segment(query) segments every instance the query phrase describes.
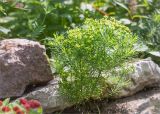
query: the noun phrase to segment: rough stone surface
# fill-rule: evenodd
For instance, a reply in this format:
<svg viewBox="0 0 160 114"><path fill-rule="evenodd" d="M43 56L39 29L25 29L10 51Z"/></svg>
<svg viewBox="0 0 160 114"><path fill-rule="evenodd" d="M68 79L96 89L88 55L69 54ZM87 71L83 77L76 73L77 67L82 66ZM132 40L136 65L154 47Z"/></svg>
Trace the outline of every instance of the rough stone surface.
<svg viewBox="0 0 160 114"><path fill-rule="evenodd" d="M54 112L58 110L62 110L68 107L70 107L74 104L71 104L64 100L62 96L60 96L60 94L58 92L58 79L53 79L55 80L50 81L48 85L44 87L37 88L35 91L31 92L26 95L22 96L28 99L35 99L40 101L44 110L44 113L48 114L49 113Z"/></svg>
<svg viewBox="0 0 160 114"><path fill-rule="evenodd" d="M133 65L135 68L135 69L134 73L130 74L129 76L131 79L131 84L127 87L122 89L120 93L115 97L119 98L123 97L130 96L143 89L146 87L150 87L155 86L160 82L160 67L156 64L150 59L143 59L145 60L141 60L137 62L133 63Z"/></svg>
<svg viewBox="0 0 160 114"><path fill-rule="evenodd" d="M139 61L134 63L133 65L135 66L135 72L129 75L132 81L132 83L129 87L125 88L124 87L120 93L116 97L116 98L120 98L132 95L148 86L151 86L155 84L160 82L160 69L157 64L156 64L152 61L147 59L145 60L139 60ZM53 80L50 84L44 87L36 89L36 90L24 96L25 97L28 99L36 99L40 101L41 102L44 109L45 113L50 113L58 110L62 110L73 105L67 102L59 95L58 90L58 82L57 80Z"/></svg>
<svg viewBox="0 0 160 114"><path fill-rule="evenodd" d="M133 96L126 98L120 99L112 103L107 103L102 106L104 106L101 113L104 114L160 114L160 89L156 90L153 90L145 92L144 91Z"/></svg>
<svg viewBox="0 0 160 114"><path fill-rule="evenodd" d="M155 88L151 90L151 87L150 90L142 91L132 96L124 98L118 99L117 100L108 102L107 99L105 99L101 101L88 103L82 107L78 108L72 107L65 110L60 114L82 114L82 112L84 112L84 114L90 113L89 114L125 114L160 114L160 88ZM99 113L98 111L99 109ZM52 114L54 114L53 112ZM82 111L79 111L80 110Z"/></svg>
<svg viewBox="0 0 160 114"><path fill-rule="evenodd" d="M51 80L53 79L51 71L46 55L44 46L40 45L38 42L31 41L24 39L6 39L8 40L4 40L0 41L0 98L13 97L21 96L24 92L27 86L30 85L42 84L46 83Z"/></svg>

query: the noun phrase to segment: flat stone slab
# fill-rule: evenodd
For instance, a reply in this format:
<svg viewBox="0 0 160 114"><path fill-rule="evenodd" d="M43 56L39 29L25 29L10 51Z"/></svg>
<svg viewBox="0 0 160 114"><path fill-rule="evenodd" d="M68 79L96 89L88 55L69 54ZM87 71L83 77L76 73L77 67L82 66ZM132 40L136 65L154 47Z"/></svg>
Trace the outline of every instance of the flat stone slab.
<svg viewBox="0 0 160 114"><path fill-rule="evenodd" d="M147 59L143 60L139 60L133 63L134 68L135 66L135 70L133 73L129 74L130 79L131 77L131 83L129 87L123 88L117 96L115 96L115 99L130 96L142 90L146 87L150 87L160 82L160 67L151 60L150 59ZM39 100L42 104L44 111L46 114L50 114L53 112L60 110L64 110L66 108L75 105L68 102L59 94L58 89L58 80L54 79L56 80L52 80L48 85L37 89L23 96L28 99L35 99ZM107 97L105 95L101 97L103 98ZM119 114L118 112L117 114Z"/></svg>
<svg viewBox="0 0 160 114"><path fill-rule="evenodd" d="M160 114L160 88L156 90L154 90L144 91L130 97L120 99L115 101L116 102L108 103L104 103L103 106L101 113L102 114Z"/></svg>

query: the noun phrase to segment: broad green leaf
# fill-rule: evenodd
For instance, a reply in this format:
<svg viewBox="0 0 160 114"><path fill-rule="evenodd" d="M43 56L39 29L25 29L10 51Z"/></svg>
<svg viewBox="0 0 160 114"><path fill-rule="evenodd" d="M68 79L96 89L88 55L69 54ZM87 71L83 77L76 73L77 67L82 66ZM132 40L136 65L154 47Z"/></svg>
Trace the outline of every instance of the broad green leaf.
<svg viewBox="0 0 160 114"><path fill-rule="evenodd" d="M43 114L43 110L42 107L41 107L37 109L38 114Z"/></svg>
<svg viewBox="0 0 160 114"><path fill-rule="evenodd" d="M156 56L156 57L160 57L160 51L151 51L153 52L149 52L150 54Z"/></svg>
<svg viewBox="0 0 160 114"><path fill-rule="evenodd" d="M12 17L6 16L7 17L0 18L0 23L7 23L15 19L16 18Z"/></svg>
<svg viewBox="0 0 160 114"><path fill-rule="evenodd" d="M3 34L8 34L10 31L10 29L5 28L1 26L0 27L0 32L5 33Z"/></svg>
<svg viewBox="0 0 160 114"><path fill-rule="evenodd" d="M148 50L149 49L147 45L146 47L146 45L141 43L142 44L136 44L134 45L134 49L138 52L144 52Z"/></svg>
<svg viewBox="0 0 160 114"><path fill-rule="evenodd" d="M3 102L4 107L5 106L9 104L10 98L5 99Z"/></svg>
<svg viewBox="0 0 160 114"><path fill-rule="evenodd" d="M131 18L135 19L136 18L146 18L147 20L148 16L140 15L135 15Z"/></svg>
<svg viewBox="0 0 160 114"><path fill-rule="evenodd" d="M120 19L120 23L121 22L126 25L133 23L132 22L132 21L126 18L122 18L124 19Z"/></svg>
<svg viewBox="0 0 160 114"><path fill-rule="evenodd" d="M129 12L129 11L128 7L124 5L124 4L117 1L115 1L115 3Z"/></svg>
<svg viewBox="0 0 160 114"><path fill-rule="evenodd" d="M37 111L37 110L31 109L29 113L30 114L43 114L38 112Z"/></svg>

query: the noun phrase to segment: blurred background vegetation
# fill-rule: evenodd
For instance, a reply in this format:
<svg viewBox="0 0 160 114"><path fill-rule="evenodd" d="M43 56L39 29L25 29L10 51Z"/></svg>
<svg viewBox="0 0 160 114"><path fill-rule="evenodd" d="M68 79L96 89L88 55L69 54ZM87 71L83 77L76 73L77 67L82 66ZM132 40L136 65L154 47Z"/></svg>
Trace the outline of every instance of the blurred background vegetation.
<svg viewBox="0 0 160 114"><path fill-rule="evenodd" d="M9 38L27 38L38 41L46 45L47 49L49 50L51 44L50 40L53 40L53 33L63 33L70 28L74 28L82 24L86 18L95 18L93 19L101 18L104 16L110 16L114 17L121 22L130 28L134 33L138 34L139 38L139 42L137 46L138 51L150 51L154 50L155 51L160 49L160 0L0 0L0 39Z"/></svg>

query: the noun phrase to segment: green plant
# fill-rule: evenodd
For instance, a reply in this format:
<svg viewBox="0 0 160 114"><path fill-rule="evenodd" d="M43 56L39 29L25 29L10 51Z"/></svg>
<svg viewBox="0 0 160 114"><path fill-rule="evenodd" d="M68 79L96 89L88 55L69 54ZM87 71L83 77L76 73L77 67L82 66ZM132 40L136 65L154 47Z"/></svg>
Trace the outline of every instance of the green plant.
<svg viewBox="0 0 160 114"><path fill-rule="evenodd" d="M120 23L114 19L109 19L106 17L99 20L87 19L82 27L78 27L74 29L69 30L63 35L54 35L54 40L51 42L50 40L50 47L52 44L52 49L55 67L61 78L60 85L60 90L63 95L72 102L79 102L93 98L95 99L100 97L104 91L110 91L114 90L118 91L119 86L113 86L116 85L122 86L126 85L127 81L125 76L120 75L120 72L116 74L112 70L118 66L122 66L126 59L134 54L133 44L136 42L137 37L132 34L128 28ZM105 77L103 72L111 72L109 73L105 73ZM121 73L123 74L123 70Z"/></svg>
<svg viewBox="0 0 160 114"><path fill-rule="evenodd" d="M40 102L39 102L36 100L31 100L27 101L26 99L22 98L13 102L9 103L10 99L6 99L3 101L0 100L0 114L41 114L43 113L42 108Z"/></svg>
<svg viewBox="0 0 160 114"><path fill-rule="evenodd" d="M80 10L80 5L83 1L87 1L88 0L84 0L78 1L80 0L75 0L70 2L66 0L16 0L6 0L6 2L0 1L0 22L3 29L0 29L1 36L0 37L4 36L7 37L26 37L35 40L43 41L42 40L53 35L53 33L58 32L64 32L68 27L72 27L76 26L73 24L81 24L83 21L83 16L85 19L85 16L88 17L90 16L90 13ZM82 18L79 16L82 15Z"/></svg>
<svg viewBox="0 0 160 114"><path fill-rule="evenodd" d="M140 57L142 58L147 57L151 57L153 61L154 60L158 65L160 62L160 52L159 54L160 46L160 22L159 24L160 20L160 10L157 10L157 11L153 13L153 14L148 17L148 19L144 19L138 22L139 25L141 25L134 30L138 35L139 37L139 42L138 40L136 51L139 52Z"/></svg>
<svg viewBox="0 0 160 114"><path fill-rule="evenodd" d="M2 0L0 3L0 38L26 38L39 41L44 44L44 40L52 38L53 33L61 33L65 32L69 28L73 28L82 24L86 18L95 18L93 19L101 18L105 15L112 16L118 20L125 24L134 32L142 30L140 26L144 23L144 19L149 18L152 12L159 9L160 1L158 0ZM50 45L45 43L47 50L48 54L50 54Z"/></svg>
<svg viewBox="0 0 160 114"><path fill-rule="evenodd" d="M29 39L38 41L42 43L46 39L48 39L53 36L53 33L61 33L65 32L68 28L73 28L78 25L79 25L83 22L86 17L95 17L98 15L94 12L93 12L86 10L81 10L81 3L91 1L89 0L6 0L2 1L0 0L0 39L5 38L27 38ZM47 44L46 46L48 55L49 54L50 54L49 46Z"/></svg>
<svg viewBox="0 0 160 114"><path fill-rule="evenodd" d="M151 50L159 50L160 48L160 31L159 33L160 29L160 20L159 22L160 18L160 12L158 12L154 13L151 17L150 15L150 18L143 21L143 28L140 29L139 34L139 36L143 39L141 39L150 49Z"/></svg>

